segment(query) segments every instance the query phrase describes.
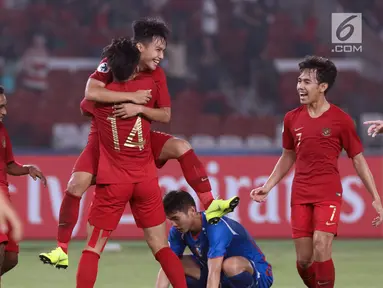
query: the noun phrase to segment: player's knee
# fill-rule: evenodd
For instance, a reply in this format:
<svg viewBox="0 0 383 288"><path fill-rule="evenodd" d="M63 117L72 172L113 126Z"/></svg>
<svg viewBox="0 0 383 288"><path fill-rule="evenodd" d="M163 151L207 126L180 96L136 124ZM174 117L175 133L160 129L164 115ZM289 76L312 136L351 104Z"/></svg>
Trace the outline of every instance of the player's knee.
<svg viewBox="0 0 383 288"><path fill-rule="evenodd" d="M181 156L187 152L188 151L192 149L192 148L191 144L187 141L182 139L177 139L179 138L175 139L174 138L175 144L174 144L176 155L177 153L177 158Z"/></svg>
<svg viewBox="0 0 383 288"><path fill-rule="evenodd" d="M92 183L93 175L85 172L77 172L73 173L68 183L67 187L67 191L73 195L74 195L78 197L82 197L82 196L91 184Z"/></svg>
<svg viewBox="0 0 383 288"><path fill-rule="evenodd" d="M298 258L297 263L301 268L306 269L312 264L312 262L311 257L307 259L299 259Z"/></svg>
<svg viewBox="0 0 383 288"><path fill-rule="evenodd" d="M159 251L164 248L169 247L169 246L166 234L166 229L165 222L157 226L149 228L145 228L144 231L145 239L147 243L153 254L154 255Z"/></svg>
<svg viewBox="0 0 383 288"><path fill-rule="evenodd" d="M252 268L250 262L245 259L241 257L231 257L224 260L222 265L222 269L225 274L229 277L233 277L233 276L241 274L243 272L248 272L252 274L253 273Z"/></svg>
<svg viewBox="0 0 383 288"><path fill-rule="evenodd" d="M316 235L315 236L313 242L314 250L316 255L326 254L330 252L331 252L332 246L332 240L333 236L331 235L326 235L329 233L322 233L324 234Z"/></svg>

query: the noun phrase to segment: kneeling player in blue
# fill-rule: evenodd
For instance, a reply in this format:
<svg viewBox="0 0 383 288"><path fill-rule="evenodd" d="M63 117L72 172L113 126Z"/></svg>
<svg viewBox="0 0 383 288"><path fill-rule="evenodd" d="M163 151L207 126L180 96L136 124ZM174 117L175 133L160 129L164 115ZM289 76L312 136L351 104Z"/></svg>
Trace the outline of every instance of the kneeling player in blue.
<svg viewBox="0 0 383 288"><path fill-rule="evenodd" d="M181 258L188 284L188 288L243 288L267 288L272 286L273 280L271 265L265 259L264 255L245 228L237 222L224 216L216 225L211 225L207 221L204 213L197 212L195 202L191 195L184 191L170 191L163 199L164 207L167 217L171 221L173 226L169 233L169 243L172 250ZM157 279L156 288L168 288L170 283L161 269ZM186 247L190 249L193 255L183 255Z"/></svg>

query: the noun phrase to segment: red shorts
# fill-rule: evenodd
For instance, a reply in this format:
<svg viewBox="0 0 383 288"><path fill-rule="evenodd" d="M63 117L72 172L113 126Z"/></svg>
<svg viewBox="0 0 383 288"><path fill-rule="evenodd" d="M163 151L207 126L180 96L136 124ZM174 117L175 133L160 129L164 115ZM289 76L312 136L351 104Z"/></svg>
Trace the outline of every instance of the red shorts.
<svg viewBox="0 0 383 288"><path fill-rule="evenodd" d="M19 247L17 243L12 239L11 235L12 227L8 227L10 228L7 234L0 233L0 243L6 243L5 250L7 252L12 252L19 253ZM1 185L0 188L3 192L0 192L1 193L6 193L7 198L10 199L8 187Z"/></svg>
<svg viewBox="0 0 383 288"><path fill-rule="evenodd" d="M73 169L71 173L78 172L87 172L93 175L97 174L98 165L99 157L99 151L98 134L96 130L91 130L88 137L88 142L86 146L76 161ZM150 138L151 136L151 147L155 162L158 169L162 168L166 163L168 161L158 160L164 145L169 139L173 138L173 136L168 134L157 131L151 131Z"/></svg>
<svg viewBox="0 0 383 288"><path fill-rule="evenodd" d="M302 204L292 205L291 210L291 215L292 235L293 239L305 237L312 237L315 230L316 231L321 231L331 233L335 235L337 234L338 225L340 217L341 203L333 201L327 201L313 204Z"/></svg>
<svg viewBox="0 0 383 288"><path fill-rule="evenodd" d="M72 173L77 172L87 172L95 176L97 173L99 158L99 147L98 134L96 130L92 128L88 136L88 140L87 144L80 155L77 159L75 163L73 168Z"/></svg>
<svg viewBox="0 0 383 288"><path fill-rule="evenodd" d="M130 201L131 210L136 223L137 227L142 228L148 228L156 226L164 222L166 219L162 201L162 192L158 183L158 177L146 182L138 183L127 183L103 185L96 185L95 194L90 210L88 220L91 225L100 229L111 231L116 229L125 209L126 204Z"/></svg>

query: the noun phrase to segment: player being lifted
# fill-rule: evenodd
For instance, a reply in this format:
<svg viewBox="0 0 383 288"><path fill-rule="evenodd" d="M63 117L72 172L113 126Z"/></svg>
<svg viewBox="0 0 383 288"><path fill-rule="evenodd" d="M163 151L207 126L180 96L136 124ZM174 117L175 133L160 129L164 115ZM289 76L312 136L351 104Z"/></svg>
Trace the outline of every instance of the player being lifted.
<svg viewBox="0 0 383 288"><path fill-rule="evenodd" d="M85 93L88 100L107 103L134 102L119 105L115 116L135 116L139 113L152 121L168 123L171 115L170 102L165 73L158 65L164 56L169 31L165 23L159 20L149 18L133 22L133 37L141 54L139 66L141 72L151 75L160 94L157 107L152 108L141 105L147 103L151 97L147 90L130 93L111 91L104 87L112 81L112 74L105 60L102 60L98 68L90 77L87 84ZM92 183L92 179L97 174L98 158L98 145L97 130L92 119L91 131L89 135L87 145L77 160L64 195L59 215L58 238L58 247L50 252L40 254L40 258L44 263L48 263L58 268L68 268L68 245L74 228L78 220L80 201L82 196ZM151 131L151 145L157 168L161 168L169 159L178 159L185 178L187 182L197 194L206 211L206 215L209 220L215 222L224 215L232 211L238 205L239 197L234 197L228 200L214 200L211 191L211 186L204 167L188 142L158 131Z"/></svg>
<svg viewBox="0 0 383 288"><path fill-rule="evenodd" d="M251 196L254 200L260 202L265 201L267 196L274 186L278 184L295 163L295 174L292 187L291 206L291 216L292 234L295 244L297 259L297 270L307 287L334 287L335 277L335 271L332 259L332 242L337 232L342 200L342 187L337 162L342 149L345 149L354 166L357 173L372 197L372 204L378 215L372 222L373 226L377 226L383 222L383 210L381 200L368 165L362 153L363 147L357 135L354 123L351 117L339 108L327 102L325 95L334 84L337 74L337 70L333 62L325 58L316 56L308 56L299 65L300 74L298 78L297 89L302 106L287 113L284 118L283 135L283 152L272 173L267 181L263 186L252 191Z"/></svg>
<svg viewBox="0 0 383 288"><path fill-rule="evenodd" d="M157 171L151 149L150 128L151 122L145 118L140 116L131 117L127 119L116 118L113 114L113 104L95 104L94 110L92 106L87 112L93 114L98 131L100 154L97 175L97 183L94 198L89 212L87 245L81 257L77 273L77 288L93 288L97 277L98 260L111 233L117 226L128 202L129 202L137 226L144 230L144 236L153 254L169 278L173 287L186 288L186 281L182 269L181 262L168 246L166 234L166 219L162 202L162 193L158 183ZM114 81L107 85L107 89L117 91L126 91L149 90L153 91L153 97L145 106L150 107L156 107L159 94L150 74L144 73L135 74L139 59L140 53L134 42L121 38L112 42L104 52L112 72Z"/></svg>
<svg viewBox="0 0 383 288"><path fill-rule="evenodd" d="M272 269L254 240L243 226L230 218L225 217L216 225L209 224L206 219L205 213L197 213L196 205L191 195L184 191L171 191L165 195L163 201L166 215L173 225L169 233L169 243L171 248L181 259L186 277L188 288L259 288L267 288L272 286L273 280ZM156 288L169 288L169 281L161 269L157 279ZM183 255L186 247L191 251L192 255Z"/></svg>
<svg viewBox="0 0 383 288"><path fill-rule="evenodd" d="M7 113L7 100L4 92L4 88L0 85L0 139L1 143L0 150L0 188L1 200L5 200L5 207L0 207L0 210L5 209L2 213L10 213L11 218L10 222L11 226L6 225L0 232L0 277L15 267L18 263L18 257L19 247L16 241L20 240L21 225L18 219L12 219L13 218L17 217L10 205L10 195L8 185L7 174L15 176L30 175L35 181L38 177L45 186L46 184L46 180L42 172L32 165L22 165L15 161L12 149L12 145L7 130L2 122ZM12 232L13 227L14 228L16 233Z"/></svg>

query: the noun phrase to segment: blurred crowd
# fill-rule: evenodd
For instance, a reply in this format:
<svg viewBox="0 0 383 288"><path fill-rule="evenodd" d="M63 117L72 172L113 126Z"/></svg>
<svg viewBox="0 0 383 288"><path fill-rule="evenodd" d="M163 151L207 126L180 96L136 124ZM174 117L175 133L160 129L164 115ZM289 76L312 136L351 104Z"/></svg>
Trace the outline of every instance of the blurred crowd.
<svg viewBox="0 0 383 288"><path fill-rule="evenodd" d="M280 72L275 65L275 59L298 59L308 54L318 54L330 57L341 57L346 55L333 55L326 41L318 34L320 20L315 12L315 1L294 0L0 0L0 77L9 97L9 128L16 145L51 147L53 126L57 123L83 123L88 121L80 116L79 107L87 78L95 67L79 70L66 68L52 69L49 59L99 58L103 47L114 37L131 35L131 21L144 16L162 17L169 25L172 33L162 65L166 72L173 103L172 125L161 126L161 130L189 138L193 135L210 135L215 137L233 134L243 138L249 135L262 135L275 140L278 125L284 112L296 106L298 98L295 91L297 71ZM362 78L359 72L341 72L338 83L329 97L357 118L361 112L374 112L383 101L380 94L382 86L378 81ZM377 35L383 35L383 1L375 0L364 1L338 0L338 4L344 7L344 11L364 12L365 20Z"/></svg>

